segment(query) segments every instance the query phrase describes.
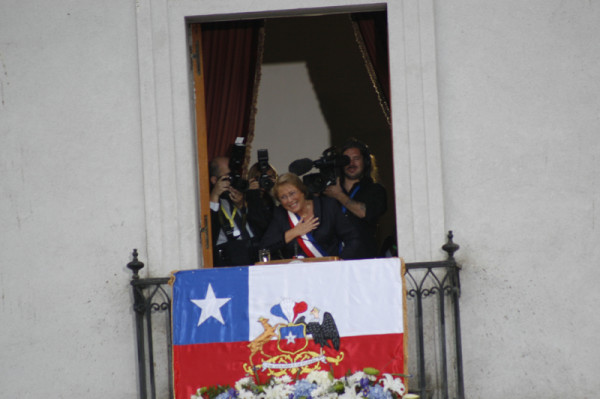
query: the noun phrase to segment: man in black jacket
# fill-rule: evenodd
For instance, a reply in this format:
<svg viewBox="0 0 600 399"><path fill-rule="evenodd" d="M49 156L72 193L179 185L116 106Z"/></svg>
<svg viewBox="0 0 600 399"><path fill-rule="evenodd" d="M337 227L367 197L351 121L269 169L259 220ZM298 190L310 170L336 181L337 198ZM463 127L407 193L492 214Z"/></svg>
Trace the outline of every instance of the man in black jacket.
<svg viewBox="0 0 600 399"><path fill-rule="evenodd" d="M344 167L342 175L335 185L328 186L325 190L324 194L338 201L347 217L359 230L364 253L369 257L377 257L378 251L376 237L377 222L387 209L387 195L384 187L375 181L373 158L367 145L355 139L351 139L342 147L342 154L349 157L350 163Z"/></svg>
<svg viewBox="0 0 600 399"><path fill-rule="evenodd" d="M210 200L214 266L231 266L252 265L256 260L257 256L253 231L247 221L247 212L243 193L231 186L231 180L229 164L229 157L217 157L210 162L209 169L211 187Z"/></svg>

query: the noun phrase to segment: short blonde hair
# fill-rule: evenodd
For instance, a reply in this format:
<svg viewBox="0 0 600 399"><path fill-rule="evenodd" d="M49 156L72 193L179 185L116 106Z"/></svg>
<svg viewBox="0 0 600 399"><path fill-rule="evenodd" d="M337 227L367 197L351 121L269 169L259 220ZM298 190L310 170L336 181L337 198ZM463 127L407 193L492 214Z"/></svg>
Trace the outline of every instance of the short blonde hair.
<svg viewBox="0 0 600 399"><path fill-rule="evenodd" d="M272 195L279 201L278 191L280 187L286 184L292 185L302 192L307 198L309 195L308 189L297 175L292 173L284 173L278 177L272 189Z"/></svg>

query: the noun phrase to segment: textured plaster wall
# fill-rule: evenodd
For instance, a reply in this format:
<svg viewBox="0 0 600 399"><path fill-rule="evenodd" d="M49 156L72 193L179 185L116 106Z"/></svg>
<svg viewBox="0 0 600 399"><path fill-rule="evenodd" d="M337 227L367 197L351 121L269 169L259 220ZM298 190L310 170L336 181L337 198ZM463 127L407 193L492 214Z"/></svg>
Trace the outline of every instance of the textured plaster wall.
<svg viewBox="0 0 600 399"><path fill-rule="evenodd" d="M600 260L598 241L600 77L600 3L550 0L531 2L435 2L436 63L426 56L429 49L427 19L412 18L429 2L390 2L390 30L395 48L390 49L394 112L394 145L397 182L401 180L398 223L414 220L403 237L418 259L438 243L439 228L419 229L439 222L435 214L444 216L444 228L453 230L461 247L463 346L467 398L495 399L517 394L523 398L596 397L600 387L597 377L600 353L594 344L600 322L595 310L600 304L595 270ZM160 17L169 11L163 2L153 2L156 31L145 31L135 9L147 12L148 1L0 1L0 397L105 398L137 398L134 338L126 262L133 245L146 255L150 219L156 231L165 231L164 258L177 260L178 237L169 229L194 213L188 209L175 219L170 211L189 200L170 185L172 173L155 173L170 184L143 185L158 166L142 164L144 126L157 123L162 146L159 161L181 159L187 141L176 142L178 153L164 149L176 132L186 138L189 119L179 117L190 99L186 84L182 20L165 27ZM291 1L238 2L174 1L172 17L188 6L193 13L229 13L298 7ZM421 164L422 157L435 161L436 146L430 135L421 144L419 133L429 135L437 122L437 97L431 93L432 86L439 93L444 212L423 212L428 200L435 202L443 196L423 197L437 188L421 176L435 176L437 163ZM158 56L153 74L145 83L162 77L159 91L139 85L138 53L152 67L139 33L152 33L155 55L167 47L164 32L176 32L167 50L174 54L173 75ZM140 93L156 93L157 112L140 113ZM194 259L190 244L181 245L182 258ZM181 236L192 243L196 233L191 227ZM429 76L424 85L412 77L420 71ZM341 1L308 2L313 6L344 4ZM159 264L170 271L176 263ZM146 210L147 203L163 206ZM166 95L174 94L174 108ZM144 201L153 194L160 200ZM175 116L164 113L175 108Z"/></svg>
<svg viewBox="0 0 600 399"><path fill-rule="evenodd" d="M126 263L134 245L144 249L145 239L139 117L139 94L134 1L66 1L0 1L0 391L0 398L134 398L137 394L134 337Z"/></svg>
<svg viewBox="0 0 600 399"><path fill-rule="evenodd" d="M457 242L462 245L457 257L463 263L461 300L466 388L468 398L494 399L517 395L521 398L599 397L600 381L596 375L600 367L600 350L595 343L600 328L598 278L597 270L600 260L600 63L600 3L592 1L484 1L437 1L435 5L439 92L443 163L446 225L455 230Z"/></svg>

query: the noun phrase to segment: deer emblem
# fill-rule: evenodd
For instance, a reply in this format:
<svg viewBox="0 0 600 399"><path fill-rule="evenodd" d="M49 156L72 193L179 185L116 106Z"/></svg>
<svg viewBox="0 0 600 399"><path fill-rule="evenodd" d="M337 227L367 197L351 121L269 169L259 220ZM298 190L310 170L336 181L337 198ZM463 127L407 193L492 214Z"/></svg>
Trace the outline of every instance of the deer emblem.
<svg viewBox="0 0 600 399"><path fill-rule="evenodd" d="M276 331L279 326L284 325L283 323L279 323L272 327L269 323L269 319L262 317L261 316L258 320L262 325L264 329L262 333L249 343L248 346L251 352L250 357L251 362L253 356L260 351L260 352L264 354L262 350L264 345L272 339L272 338L277 336Z"/></svg>

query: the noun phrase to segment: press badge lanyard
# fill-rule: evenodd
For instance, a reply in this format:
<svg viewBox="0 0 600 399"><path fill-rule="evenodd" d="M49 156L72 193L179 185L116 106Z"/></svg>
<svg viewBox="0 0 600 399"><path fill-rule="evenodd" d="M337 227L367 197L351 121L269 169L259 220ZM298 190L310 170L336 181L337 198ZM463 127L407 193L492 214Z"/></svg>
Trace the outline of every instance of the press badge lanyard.
<svg viewBox="0 0 600 399"><path fill-rule="evenodd" d="M349 198L352 199L353 199L357 192L360 188L360 184L358 184L351 192L349 195ZM344 206L342 206L342 211L345 215L347 212L347 208Z"/></svg>
<svg viewBox="0 0 600 399"><path fill-rule="evenodd" d="M221 207L221 211L222 210L224 215L227 219L228 220L231 227L233 228L234 226L234 218L237 212L237 207L234 207L234 210L232 214L231 215L227 213L227 211L223 208L225 207Z"/></svg>
<svg viewBox="0 0 600 399"><path fill-rule="evenodd" d="M235 238L239 236L241 231L237 231L238 234L234 234L236 233L236 227L234 222L234 218L236 214L238 209L234 205L234 209L232 213L233 214L229 214L225 208L225 207L221 206L221 209L222 213L228 221L231 228L227 229L223 229L228 237L231 235L231 238Z"/></svg>

